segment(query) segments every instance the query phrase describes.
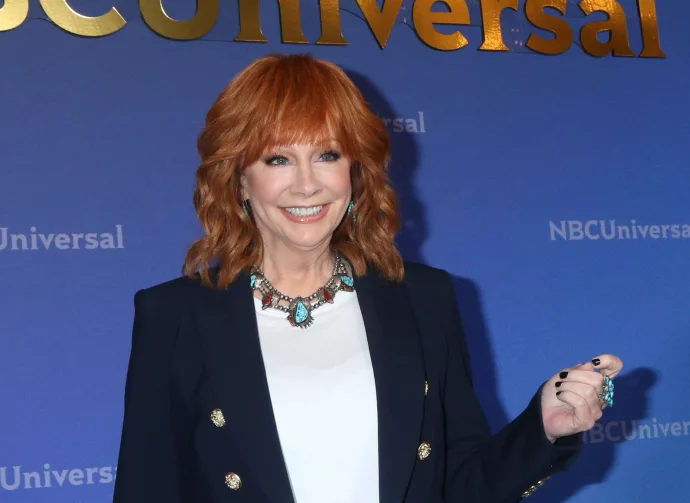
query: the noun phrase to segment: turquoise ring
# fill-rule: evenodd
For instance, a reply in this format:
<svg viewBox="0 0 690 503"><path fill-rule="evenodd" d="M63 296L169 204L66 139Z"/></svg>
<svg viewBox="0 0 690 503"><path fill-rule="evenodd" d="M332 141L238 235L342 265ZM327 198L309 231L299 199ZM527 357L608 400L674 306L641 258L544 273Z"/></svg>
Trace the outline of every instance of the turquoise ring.
<svg viewBox="0 0 690 503"><path fill-rule="evenodd" d="M604 383L602 392L598 394L600 400L603 408L607 407L613 407L614 403L614 384L612 379L605 375L604 379Z"/></svg>

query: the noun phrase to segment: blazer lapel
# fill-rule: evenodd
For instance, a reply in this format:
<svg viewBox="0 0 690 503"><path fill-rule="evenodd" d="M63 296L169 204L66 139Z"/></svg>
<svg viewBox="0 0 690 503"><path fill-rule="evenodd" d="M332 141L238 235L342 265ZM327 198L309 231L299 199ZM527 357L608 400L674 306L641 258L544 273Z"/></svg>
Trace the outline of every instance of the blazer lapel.
<svg viewBox="0 0 690 503"><path fill-rule="evenodd" d="M279 437L274 417L259 339L252 294L248 274L244 273L227 290L205 289L203 299L197 309L197 321L207 360L207 369L219 400L218 407L226 413L228 435L232 435L232 442L240 448L243 458L252 471L251 476L260 486L272 503L294 503L289 479L281 449Z"/></svg>
<svg viewBox="0 0 690 503"><path fill-rule="evenodd" d="M355 278L355 286L366 329L376 385L378 416L379 471L380 503L403 503L415 462L421 433L424 404L425 372L422 346L415 319L404 285L384 280L372 275Z"/></svg>

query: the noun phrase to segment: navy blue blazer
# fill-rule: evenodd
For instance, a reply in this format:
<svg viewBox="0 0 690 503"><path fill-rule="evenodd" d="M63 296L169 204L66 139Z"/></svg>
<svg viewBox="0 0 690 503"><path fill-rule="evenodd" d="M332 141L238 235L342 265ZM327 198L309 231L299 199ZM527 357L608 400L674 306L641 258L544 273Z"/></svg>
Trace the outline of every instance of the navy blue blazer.
<svg viewBox="0 0 690 503"><path fill-rule="evenodd" d="M294 503L276 427L259 342L253 299L247 274L243 274L227 289L204 287L197 279L181 278L137 292L131 353L126 381L124 418L113 503ZM550 443L543 430L539 390L521 415L493 437L473 390L469 358L450 275L440 270L417 264L406 264L406 280L400 284L370 274L354 279L368 339L377 392L380 503L515 503L554 472L566 470L580 448L580 434ZM221 410L224 422L211 412ZM226 485L226 475L232 473L232 482ZM356 484L358 480L344 480L342 484ZM339 488L333 487L334 500Z"/></svg>

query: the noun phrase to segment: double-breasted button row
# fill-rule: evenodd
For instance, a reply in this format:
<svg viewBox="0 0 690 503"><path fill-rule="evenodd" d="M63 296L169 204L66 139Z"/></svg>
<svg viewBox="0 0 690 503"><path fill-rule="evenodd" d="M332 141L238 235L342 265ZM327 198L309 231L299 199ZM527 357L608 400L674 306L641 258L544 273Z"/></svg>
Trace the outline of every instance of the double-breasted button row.
<svg viewBox="0 0 690 503"><path fill-rule="evenodd" d="M242 481L240 476L234 472L227 472L224 477L226 486L232 490L239 490L242 486ZM217 427L224 427L226 423L223 413L220 409L215 409L210 413L210 418L213 424ZM431 444L425 440L418 446L418 457L421 461L427 459L431 453ZM425 395L428 391L428 384L425 380Z"/></svg>
<svg viewBox="0 0 690 503"><path fill-rule="evenodd" d="M419 445L418 450L418 458L421 460L425 460L430 456L431 452L431 445L428 441L424 441ZM429 387L428 381L425 381L424 386L424 396L428 395Z"/></svg>
<svg viewBox="0 0 690 503"><path fill-rule="evenodd" d="M242 486L242 482L241 478L237 473L233 472L229 472L224 475L225 486L232 490L239 490ZM226 421L223 413L221 409L217 408L212 410L209 417L212 422L216 427L221 428L226 425Z"/></svg>

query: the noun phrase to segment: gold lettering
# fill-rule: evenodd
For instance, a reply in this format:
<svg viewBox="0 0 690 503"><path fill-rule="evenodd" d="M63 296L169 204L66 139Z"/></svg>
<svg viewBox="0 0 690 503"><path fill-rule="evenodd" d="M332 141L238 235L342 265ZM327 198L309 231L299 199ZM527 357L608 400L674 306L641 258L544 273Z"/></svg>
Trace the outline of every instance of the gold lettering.
<svg viewBox="0 0 690 503"><path fill-rule="evenodd" d="M579 6L587 16L596 11L601 11L607 14L608 19L603 21L593 21L583 26L580 32L580 40L583 50L592 56L601 57L611 53L615 56L624 56L631 57L635 55L630 48L625 13L623 9L616 0L580 0ZM609 40L604 43L600 42L597 37L600 32L610 32Z"/></svg>
<svg viewBox="0 0 690 503"><path fill-rule="evenodd" d="M192 40L202 37L210 31L217 21L219 10L219 0L197 0L196 12L193 18L181 21L173 19L166 13L161 0L140 0L139 4L142 16L147 25L155 32L164 37L175 40Z"/></svg>
<svg viewBox="0 0 690 503"><path fill-rule="evenodd" d="M244 42L269 42L263 33L261 27L260 23L259 4L258 0L239 0L239 10L240 32L234 40Z"/></svg>
<svg viewBox="0 0 690 503"><path fill-rule="evenodd" d="M319 4L321 15L321 35L315 44L332 45L349 45L342 33L340 14L340 7L339 0L320 0Z"/></svg>
<svg viewBox="0 0 690 503"><path fill-rule="evenodd" d="M455 50L466 46L469 42L459 31L449 34L440 33L435 29L434 24L447 24L470 25L470 13L466 0L415 0L413 7L413 23L417 33L423 42L433 48L441 50ZM449 12L431 11L432 5L438 1L448 6Z"/></svg>
<svg viewBox="0 0 690 503"><path fill-rule="evenodd" d="M97 37L106 36L116 32L122 28L127 22L114 7L104 15L95 17L88 17L80 14L74 10L68 5L66 0L40 0L40 3L48 17L58 26L68 32L77 35L88 37Z"/></svg>
<svg viewBox="0 0 690 503"><path fill-rule="evenodd" d="M641 22L643 45L643 50L639 56L650 58L665 58L666 56L660 46L658 23L655 0L638 0L638 10Z"/></svg>
<svg viewBox="0 0 690 503"><path fill-rule="evenodd" d="M280 19L282 40L285 43L301 43L308 44L309 42L304 35L301 23L300 6L300 0L279 0Z"/></svg>
<svg viewBox="0 0 690 503"><path fill-rule="evenodd" d="M525 7L526 18L536 27L554 33L554 38L550 39L546 39L536 34L531 34L526 43L527 47L534 51L542 54L553 55L565 53L571 46L573 42L573 31L571 27L564 19L547 14L544 9L548 7L558 10L564 16L567 8L567 0L527 0Z"/></svg>
<svg viewBox="0 0 690 503"><path fill-rule="evenodd" d="M0 9L0 32L4 31L8 31L16 28L22 24L28 16L29 8L28 0L5 0L3 5Z"/></svg>
<svg viewBox="0 0 690 503"><path fill-rule="evenodd" d="M402 5L402 0L385 0L383 4L383 8L379 10L376 0L356 0L364 15L367 22L372 30L379 45L383 49L386 45L392 31L393 26L397 18Z"/></svg>
<svg viewBox="0 0 690 503"><path fill-rule="evenodd" d="M481 8L483 23L484 41L478 50L497 51L509 51L508 47L504 44L501 25L501 14L504 9L509 8L517 11L518 7L518 0L481 0Z"/></svg>
<svg viewBox="0 0 690 503"><path fill-rule="evenodd" d="M245 42L266 42L268 41L261 29L259 7L259 0L239 0L240 20L240 32L234 40ZM283 43L309 43L305 37L302 29L299 0L278 0L280 15L280 22Z"/></svg>

